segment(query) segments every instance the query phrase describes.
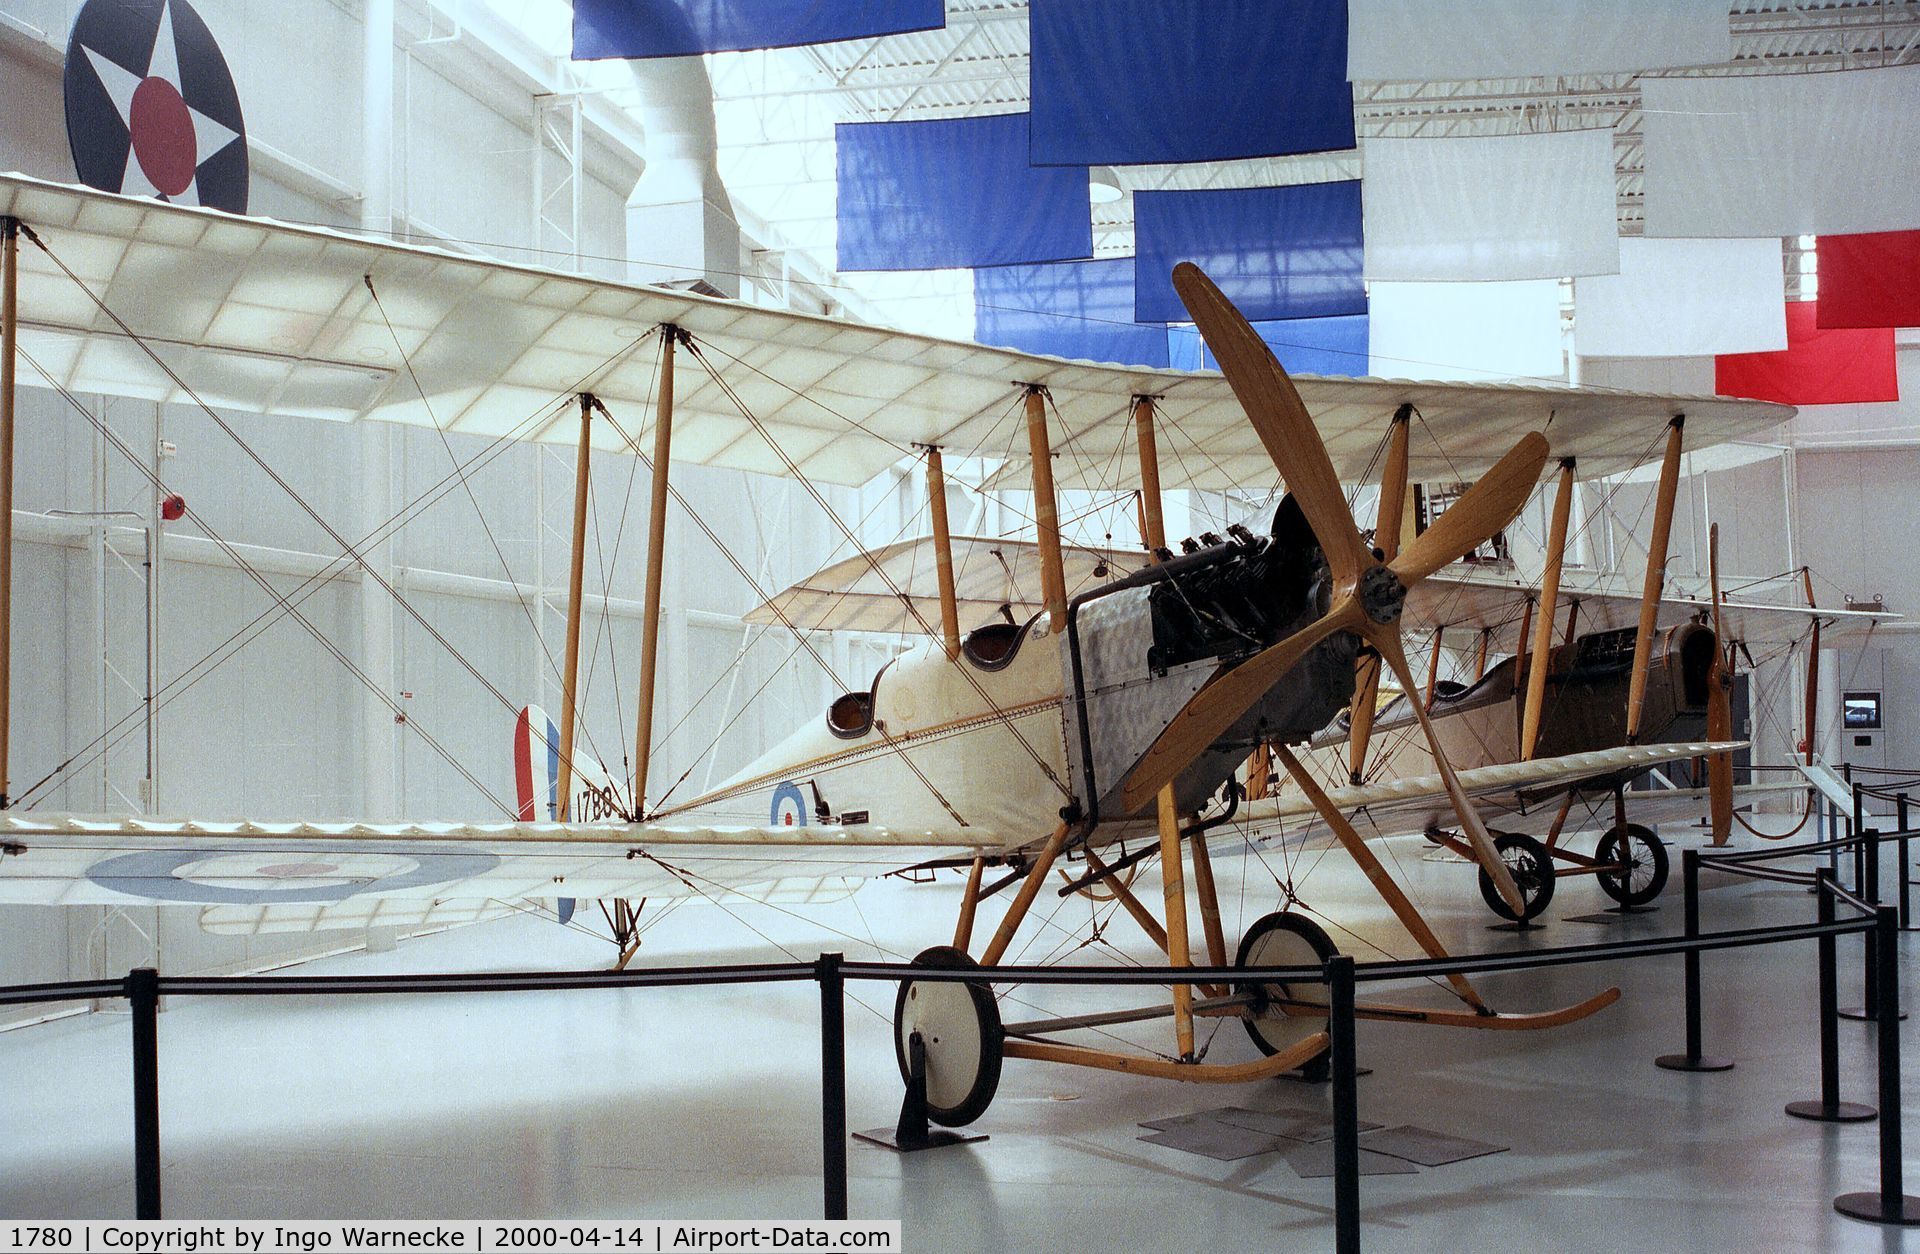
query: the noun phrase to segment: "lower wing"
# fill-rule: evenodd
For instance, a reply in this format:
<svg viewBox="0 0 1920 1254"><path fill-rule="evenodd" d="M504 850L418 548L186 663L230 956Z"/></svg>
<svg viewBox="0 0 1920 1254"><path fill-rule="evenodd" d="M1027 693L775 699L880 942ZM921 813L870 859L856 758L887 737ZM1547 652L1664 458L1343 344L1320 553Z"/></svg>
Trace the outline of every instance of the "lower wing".
<svg viewBox="0 0 1920 1254"><path fill-rule="evenodd" d="M570 898L721 898L734 893L791 900L845 893L835 882L871 878L920 862L1002 849L995 834L972 828L896 830L873 826L687 827L608 823L399 824L200 822L19 812L0 816L0 904L195 904L225 930L251 930L270 919L282 928L465 920L505 902Z"/></svg>

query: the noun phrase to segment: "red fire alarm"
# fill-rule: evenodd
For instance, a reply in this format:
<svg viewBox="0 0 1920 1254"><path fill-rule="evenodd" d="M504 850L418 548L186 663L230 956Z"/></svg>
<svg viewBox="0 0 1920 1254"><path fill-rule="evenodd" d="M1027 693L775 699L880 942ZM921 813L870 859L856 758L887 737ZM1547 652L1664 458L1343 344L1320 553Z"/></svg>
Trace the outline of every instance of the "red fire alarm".
<svg viewBox="0 0 1920 1254"><path fill-rule="evenodd" d="M175 521L183 517L186 511L186 502L184 496L176 493L165 497L161 503L160 512L162 519L168 521Z"/></svg>

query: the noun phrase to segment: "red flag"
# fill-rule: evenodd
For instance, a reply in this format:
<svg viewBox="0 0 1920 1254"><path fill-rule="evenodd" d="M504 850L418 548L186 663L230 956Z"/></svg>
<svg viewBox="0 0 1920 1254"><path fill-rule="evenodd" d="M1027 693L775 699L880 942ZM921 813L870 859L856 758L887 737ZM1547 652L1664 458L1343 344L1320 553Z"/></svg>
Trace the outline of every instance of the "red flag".
<svg viewBox="0 0 1920 1254"><path fill-rule="evenodd" d="M1818 323L1821 328L1863 328L1920 326L1920 230L1818 237L1817 248L1819 294Z"/></svg>
<svg viewBox="0 0 1920 1254"><path fill-rule="evenodd" d="M1893 329L1820 329L1815 302L1790 302L1785 305L1788 347L1781 351L1716 356L1716 393L1802 405L1894 401L1899 400Z"/></svg>

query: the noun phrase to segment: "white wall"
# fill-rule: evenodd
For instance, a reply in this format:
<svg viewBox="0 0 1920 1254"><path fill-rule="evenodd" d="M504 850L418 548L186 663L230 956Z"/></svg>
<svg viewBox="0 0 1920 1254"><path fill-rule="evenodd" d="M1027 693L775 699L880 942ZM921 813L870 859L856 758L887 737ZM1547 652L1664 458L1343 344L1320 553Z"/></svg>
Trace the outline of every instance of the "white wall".
<svg viewBox="0 0 1920 1254"><path fill-rule="evenodd" d="M507 699L502 702L404 610L393 613L391 674L377 677L408 712L396 753L368 747L369 697L326 646L285 616L162 708L157 721L163 808L200 815L366 817L378 777L390 779L402 816L491 819L512 799L510 733L519 704L538 701L557 714L574 461L568 448L513 446L405 527L382 555L411 606ZM832 683L783 632L754 631L742 663L739 614L824 561L838 534L796 485L731 472L680 468L675 483L761 584L738 577L675 504L669 509L667 591L653 793L694 769L680 792L726 774L824 705ZM47 510L149 509L148 483L114 451L95 485L99 438L90 422L55 394L28 387L19 395L13 783L20 793L99 736L102 691L109 724L136 708L145 659L144 594L139 578L111 556L103 562L105 619L95 615L96 558L82 527L46 519ZM409 47L427 32L423 10L402 0L395 71L395 225L507 257L525 257L532 226L533 84L472 26L455 42ZM361 168L360 5L326 0L197 0L233 66L254 147L252 212L298 221L357 226ZM118 973L155 957L171 972L244 969L359 940L354 934L244 939L200 933L194 907L129 910L0 908L0 983ZM622 776L634 732L649 476L631 457L597 454L591 479L599 535L588 544L582 737ZM164 480L287 594L341 549L204 412L172 405L158 415L177 452L161 468ZM357 427L270 415L222 413L239 435L342 535L359 540L369 490L409 503L447 477L450 449L432 429L395 427L367 462ZM0 167L71 181L57 67L75 5L61 0L0 0ZM255 582L181 523L162 573L161 682L178 677L273 603ZM642 160L611 133L590 128L582 206L582 269L606 275L623 271L625 200ZM136 718L106 756L32 796L45 808L97 808L103 781L115 809L135 804L146 745ZM299 608L316 630L357 665L368 663L359 573L351 568L315 588ZM153 404L80 398L144 457L153 442ZM866 683L884 647L842 648L837 663L854 687ZM543 607L530 611L510 592L508 580L549 590ZM481 782L477 789L423 740L423 729ZM110 664L133 683L111 677L92 652L100 622ZM138 571L138 532L121 532L116 543ZM456 434L450 453L464 462L485 446ZM852 493L828 494L851 513Z"/></svg>

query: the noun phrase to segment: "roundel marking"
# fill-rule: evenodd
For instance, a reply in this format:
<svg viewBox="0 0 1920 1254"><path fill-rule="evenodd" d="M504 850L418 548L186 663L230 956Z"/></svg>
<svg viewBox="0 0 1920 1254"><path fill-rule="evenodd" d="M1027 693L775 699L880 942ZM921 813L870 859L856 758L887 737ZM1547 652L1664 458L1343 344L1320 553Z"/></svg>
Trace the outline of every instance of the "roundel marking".
<svg viewBox="0 0 1920 1254"><path fill-rule="evenodd" d="M808 811L804 796L798 786L789 780L780 784L773 793L770 822L774 826L808 826Z"/></svg>
<svg viewBox="0 0 1920 1254"><path fill-rule="evenodd" d="M365 893L378 893L457 881L487 872L501 864L498 856L484 853L449 853L427 847L380 850L384 853L398 853L414 861L410 869L397 870L370 880L277 889L247 889L183 878L176 872L209 859L205 852L171 850L130 853L106 859L87 870L88 880L116 892L153 901L215 904L328 903ZM269 878L314 877L338 869L335 863L318 861L332 851L281 851L267 856L277 857L304 856L315 861L271 863L255 869L254 874Z"/></svg>
<svg viewBox="0 0 1920 1254"><path fill-rule="evenodd" d="M63 73L63 93L69 146L80 182L103 190L243 213L248 207L250 170L245 125L231 71L215 37L188 0L86 0L74 20Z"/></svg>

